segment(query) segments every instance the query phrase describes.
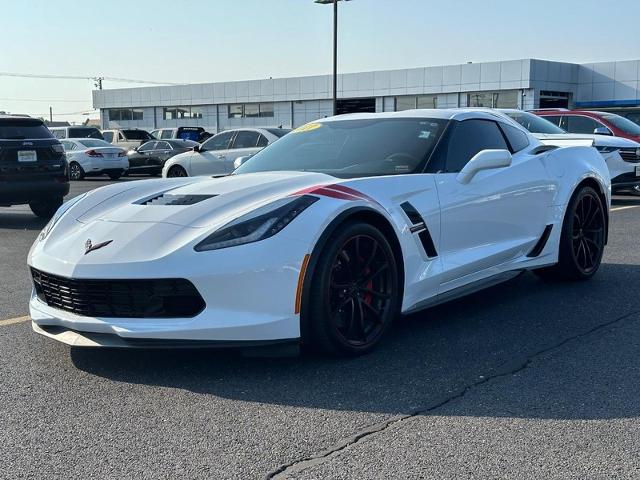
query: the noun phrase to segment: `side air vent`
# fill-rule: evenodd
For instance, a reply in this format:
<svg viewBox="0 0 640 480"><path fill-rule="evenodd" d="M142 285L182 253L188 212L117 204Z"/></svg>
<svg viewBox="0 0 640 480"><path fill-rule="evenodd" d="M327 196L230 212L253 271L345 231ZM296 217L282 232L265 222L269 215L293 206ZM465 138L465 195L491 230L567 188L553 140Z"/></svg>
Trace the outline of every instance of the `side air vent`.
<svg viewBox="0 0 640 480"><path fill-rule="evenodd" d="M553 225L549 224L545 228L541 236L536 244L533 248L526 256L531 258L539 256L546 244L549 238Z"/></svg>
<svg viewBox="0 0 640 480"><path fill-rule="evenodd" d="M428 257L431 258L438 256L434 243L425 221L413 205L408 202L404 202L400 206L408 218L411 223L410 232L419 234L417 235Z"/></svg>
<svg viewBox="0 0 640 480"><path fill-rule="evenodd" d="M179 205L181 206L192 205L216 196L217 195L205 195L201 194L183 195L161 194L160 195L146 199L137 203L141 205L148 205L161 206L159 205L174 206Z"/></svg>

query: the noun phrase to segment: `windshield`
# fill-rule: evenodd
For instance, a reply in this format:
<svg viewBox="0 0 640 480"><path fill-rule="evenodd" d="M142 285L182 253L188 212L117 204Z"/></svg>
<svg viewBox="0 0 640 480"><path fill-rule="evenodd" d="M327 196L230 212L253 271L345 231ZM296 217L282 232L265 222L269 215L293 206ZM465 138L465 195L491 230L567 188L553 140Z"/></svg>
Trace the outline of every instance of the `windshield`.
<svg viewBox="0 0 640 480"><path fill-rule="evenodd" d="M422 118L379 118L362 120L341 120L318 123L310 123L293 131L256 154L235 172L246 173L268 171L308 171L324 173L338 177L347 178L381 175L404 174L421 172L428 158L447 124L447 120Z"/></svg>
<svg viewBox="0 0 640 480"><path fill-rule="evenodd" d="M96 128L68 128L68 138L88 138L103 139L101 132Z"/></svg>
<svg viewBox="0 0 640 480"><path fill-rule="evenodd" d="M628 134L635 135L640 135L640 126L628 119L618 115L614 114L603 115L603 118L612 124L617 128L623 131Z"/></svg>
<svg viewBox="0 0 640 480"><path fill-rule="evenodd" d="M113 145L103 140L95 139L88 139L84 140L79 140L76 142L88 148L109 147L113 147Z"/></svg>
<svg viewBox="0 0 640 480"><path fill-rule="evenodd" d="M526 112L504 111L504 113L521 125L531 133L546 134L565 134L566 132L556 125L549 121L534 114Z"/></svg>
<svg viewBox="0 0 640 480"><path fill-rule="evenodd" d="M0 119L0 139L13 139L17 140L30 139L44 139L53 138L52 134L42 122L34 120L24 119Z"/></svg>
<svg viewBox="0 0 640 480"><path fill-rule="evenodd" d="M137 130L133 129L135 130L124 130L122 131L125 136L127 140L148 140L153 138L149 133L143 130Z"/></svg>

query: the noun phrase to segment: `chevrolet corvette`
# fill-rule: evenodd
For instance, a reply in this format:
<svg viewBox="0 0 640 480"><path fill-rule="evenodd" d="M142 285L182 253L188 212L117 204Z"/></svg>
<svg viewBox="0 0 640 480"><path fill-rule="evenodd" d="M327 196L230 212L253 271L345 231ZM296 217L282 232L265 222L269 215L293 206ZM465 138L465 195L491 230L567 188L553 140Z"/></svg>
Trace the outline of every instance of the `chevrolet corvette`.
<svg viewBox="0 0 640 480"><path fill-rule="evenodd" d="M66 202L40 234L27 257L34 283L29 307L34 331L71 345L120 347L253 346L292 343L334 354L355 355L370 351L381 341L394 319L507 280L527 270L545 278L585 280L597 273L607 240L611 182L604 159L594 148L583 146L560 147L545 145L503 114L467 109L445 109L345 115L323 119L300 127L255 155L230 176L162 179L121 183L100 188Z"/></svg>

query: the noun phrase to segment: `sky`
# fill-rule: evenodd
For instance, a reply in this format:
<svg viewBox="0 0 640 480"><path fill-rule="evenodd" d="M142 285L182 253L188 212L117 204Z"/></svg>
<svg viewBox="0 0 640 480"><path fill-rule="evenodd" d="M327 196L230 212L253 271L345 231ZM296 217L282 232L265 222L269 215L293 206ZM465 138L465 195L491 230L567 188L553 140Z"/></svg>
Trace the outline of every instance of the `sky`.
<svg viewBox="0 0 640 480"><path fill-rule="evenodd" d="M90 77L99 76L177 83L195 83L311 75L331 73L332 63L332 7L307 0L108 0L103 2L74 0L0 0L0 111L47 116L51 105L55 120L82 121L92 109L91 94L93 80L67 80L6 77L1 73L17 73ZM640 0L353 0L339 3L339 72L353 72L526 58L579 62L640 59ZM104 80L104 88L120 88L137 85Z"/></svg>

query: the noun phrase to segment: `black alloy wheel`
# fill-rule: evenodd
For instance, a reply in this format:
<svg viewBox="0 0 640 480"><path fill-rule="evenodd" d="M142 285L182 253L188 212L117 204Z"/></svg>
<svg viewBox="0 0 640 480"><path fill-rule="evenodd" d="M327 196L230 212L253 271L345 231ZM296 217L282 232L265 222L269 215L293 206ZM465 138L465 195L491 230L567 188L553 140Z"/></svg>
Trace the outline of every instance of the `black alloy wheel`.
<svg viewBox="0 0 640 480"><path fill-rule="evenodd" d="M601 201L595 192L593 190L581 192L574 206L573 213L571 234L572 246L572 252L575 263L583 275L590 275L595 272L599 266L603 254L605 235L605 218Z"/></svg>
<svg viewBox="0 0 640 480"><path fill-rule="evenodd" d="M558 279L585 280L593 276L599 268L603 255L607 232L606 208L597 192L592 187L584 186L575 192L570 201L564 217L560 238L558 260L558 264L533 271L540 277L553 280Z"/></svg>
<svg viewBox="0 0 640 480"><path fill-rule="evenodd" d="M311 289L310 313L313 331L311 341L323 351L351 355L366 353L375 347L389 327L399 308L399 292L398 271L394 255L388 242L381 232L371 225L363 223L353 223L338 230L318 263L318 274Z"/></svg>
<svg viewBox="0 0 640 480"><path fill-rule="evenodd" d="M178 165L175 165L170 168L166 176L170 178L187 177L187 173L184 168Z"/></svg>

